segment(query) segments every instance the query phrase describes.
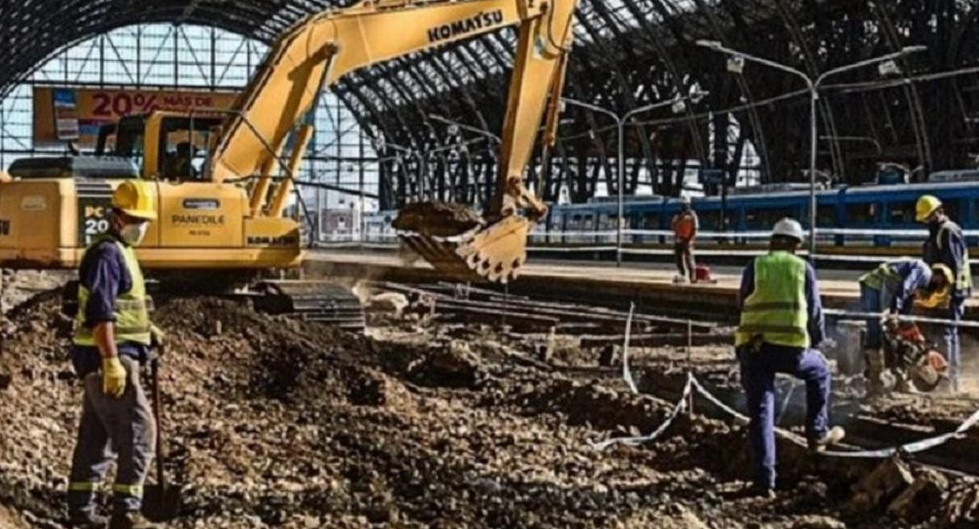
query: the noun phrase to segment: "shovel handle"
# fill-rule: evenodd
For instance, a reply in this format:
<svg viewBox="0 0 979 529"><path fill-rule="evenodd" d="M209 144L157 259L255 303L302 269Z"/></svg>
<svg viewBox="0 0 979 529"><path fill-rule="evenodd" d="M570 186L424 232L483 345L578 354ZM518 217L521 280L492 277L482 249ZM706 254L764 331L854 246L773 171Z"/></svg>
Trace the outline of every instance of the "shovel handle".
<svg viewBox="0 0 979 529"><path fill-rule="evenodd" d="M165 491L166 487L162 440L162 404L159 372L160 370L159 357L152 359L151 365L153 384L153 411L156 424L156 432L155 439L156 451L157 483L161 491Z"/></svg>

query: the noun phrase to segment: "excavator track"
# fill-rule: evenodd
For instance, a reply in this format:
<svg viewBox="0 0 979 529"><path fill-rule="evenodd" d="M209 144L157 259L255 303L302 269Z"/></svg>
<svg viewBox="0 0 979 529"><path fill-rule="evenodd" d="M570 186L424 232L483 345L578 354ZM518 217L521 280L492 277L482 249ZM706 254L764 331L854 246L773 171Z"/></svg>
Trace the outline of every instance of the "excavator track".
<svg viewBox="0 0 979 529"><path fill-rule="evenodd" d="M351 330L364 330L366 323L364 308L359 298L349 289L339 284L326 281L289 280L260 281L253 286L254 293L253 304L256 310L275 315L285 315L306 321L313 321Z"/></svg>

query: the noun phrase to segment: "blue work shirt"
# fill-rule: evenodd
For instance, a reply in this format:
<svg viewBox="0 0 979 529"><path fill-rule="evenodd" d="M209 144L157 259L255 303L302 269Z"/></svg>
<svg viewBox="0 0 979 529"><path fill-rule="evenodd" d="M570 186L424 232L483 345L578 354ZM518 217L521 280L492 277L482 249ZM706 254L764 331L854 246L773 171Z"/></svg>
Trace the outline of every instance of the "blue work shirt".
<svg viewBox="0 0 979 529"><path fill-rule="evenodd" d="M911 298L916 290L927 287L932 278L932 270L924 261L917 259L902 259L885 263L901 280L900 284L896 285L885 282L883 288L890 288L892 292L892 301L890 309L902 314L909 313L912 307Z"/></svg>
<svg viewBox="0 0 979 529"><path fill-rule="evenodd" d="M818 282L813 267L807 261L806 265L805 286L804 291L807 304L807 329L812 347L817 347L825 338L825 324ZM753 259L744 269L739 293L738 304L739 311L743 310L743 303L755 290L755 263ZM783 347L774 345L768 344L772 347Z"/></svg>
<svg viewBox="0 0 979 529"><path fill-rule="evenodd" d="M105 240L86 250L79 268L79 284L90 292L86 306L77 308L84 314L84 325L88 328L92 328L99 323L116 321L113 308L118 295L132 289L132 278L128 270L123 256L116 244L111 240ZM97 371L101 365L101 355L97 347L72 345L72 361L78 376L84 378L87 374ZM150 359L150 352L148 347L142 344L130 342L117 343L118 353L144 363ZM110 234L117 241L117 236Z"/></svg>
<svg viewBox="0 0 979 529"><path fill-rule="evenodd" d="M923 246L923 259L929 266L937 263L944 264L950 268L956 281L962 268L969 265L966 261L967 247L966 241L961 229L956 223L949 220L942 224L932 224L928 225L930 234ZM960 288L956 286L953 291L954 297L965 298L971 296L971 288ZM942 240L937 240L940 235Z"/></svg>

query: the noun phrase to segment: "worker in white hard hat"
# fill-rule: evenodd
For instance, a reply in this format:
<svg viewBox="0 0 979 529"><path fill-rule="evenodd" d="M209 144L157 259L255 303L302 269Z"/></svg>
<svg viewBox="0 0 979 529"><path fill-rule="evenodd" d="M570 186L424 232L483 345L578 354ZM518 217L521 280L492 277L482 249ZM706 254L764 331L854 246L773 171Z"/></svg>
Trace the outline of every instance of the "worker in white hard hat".
<svg viewBox="0 0 979 529"><path fill-rule="evenodd" d="M685 282L689 280L692 284L697 281L694 253L694 243L699 227L699 220L692 207L690 198L685 196L680 198L680 211L673 216L671 222L671 228L675 237L674 248L678 273L675 282Z"/></svg>
<svg viewBox="0 0 979 529"><path fill-rule="evenodd" d="M972 284L968 247L961 227L950 219L941 200L931 195L923 195L916 204L916 220L928 226L929 236L923 246L923 260L930 265L943 264L953 272L954 282L948 306L947 318L956 322L963 318L965 310L965 302L971 294ZM946 352L951 369L951 378L954 385L958 385L958 376L961 365L958 327L946 326L944 332Z"/></svg>
<svg viewBox="0 0 979 529"><path fill-rule="evenodd" d="M749 435L754 463L753 484L748 493L774 499L776 486L774 425L775 419L775 373L784 373L805 381L807 397L806 434L811 451L819 451L843 438L845 432L839 427L830 428L828 412L831 384L831 374L825 357L815 348L824 340L824 321L818 283L814 269L809 263L795 255L804 239L803 229L796 220L785 218L775 224L771 237L769 253L757 258L743 270L739 301L741 311L740 324L736 332L736 349L751 422Z"/></svg>

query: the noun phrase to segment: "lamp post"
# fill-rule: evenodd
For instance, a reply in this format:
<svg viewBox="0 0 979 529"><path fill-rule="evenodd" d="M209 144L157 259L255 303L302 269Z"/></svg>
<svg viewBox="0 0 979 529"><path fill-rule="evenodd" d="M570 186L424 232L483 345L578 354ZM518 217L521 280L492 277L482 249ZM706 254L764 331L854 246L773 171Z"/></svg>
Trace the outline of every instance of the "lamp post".
<svg viewBox="0 0 979 529"><path fill-rule="evenodd" d="M498 144L502 144L502 139L498 136L486 130L464 124L436 114L429 114L428 117L433 120L437 121L452 127L456 127L462 130L464 130L486 137L494 141Z"/></svg>
<svg viewBox="0 0 979 529"><path fill-rule="evenodd" d="M869 66L887 63L910 54L926 50L926 46L910 46L896 52L829 70L814 78L799 70L786 65L725 47L719 41L709 40L697 40L696 45L728 55L738 62L728 65L733 72L740 73L743 68L743 61L748 61L764 65L796 76L804 80L810 93L810 155L809 166L810 188L810 225L809 254L810 260L814 261L816 253L816 222L817 214L816 183L816 170L818 150L818 115L819 87L828 77Z"/></svg>
<svg viewBox="0 0 979 529"><path fill-rule="evenodd" d="M616 266L621 268L622 260L623 234L624 224L624 185L625 157L624 132L626 123L635 115L668 106L676 106L689 100L695 103L710 92L697 90L692 94L636 108L622 115L589 103L569 98L561 98L562 103L573 105L606 115L613 119L616 124L617 134L617 171L618 205L616 243ZM682 109L676 111L682 112Z"/></svg>
<svg viewBox="0 0 979 529"><path fill-rule="evenodd" d="M389 147L397 151L405 153L408 157L415 157L418 163L419 173L418 177L419 189L423 199L425 195L425 182L427 167L421 155L421 153L412 149L387 141L381 136L375 143L374 147L376 151L383 151Z"/></svg>
<svg viewBox="0 0 979 529"><path fill-rule="evenodd" d="M450 134L454 134L451 129L453 127L471 132L493 141L499 146L502 146L502 138L499 136L487 130L467 125L436 114L428 114L429 118L449 126L450 128ZM477 175L473 184L473 194L479 202L480 188L479 177ZM491 192L489 188L489 183L488 181L486 190L487 196ZM467 185L466 193L468 198L469 189Z"/></svg>

